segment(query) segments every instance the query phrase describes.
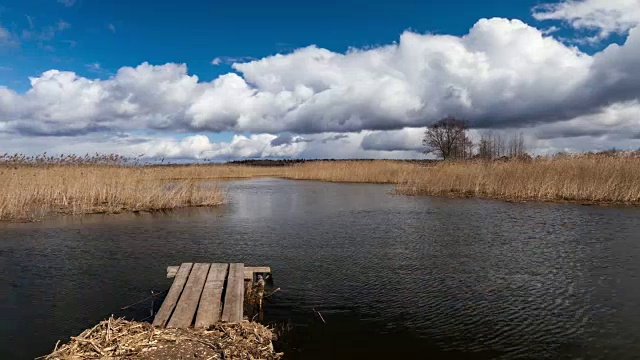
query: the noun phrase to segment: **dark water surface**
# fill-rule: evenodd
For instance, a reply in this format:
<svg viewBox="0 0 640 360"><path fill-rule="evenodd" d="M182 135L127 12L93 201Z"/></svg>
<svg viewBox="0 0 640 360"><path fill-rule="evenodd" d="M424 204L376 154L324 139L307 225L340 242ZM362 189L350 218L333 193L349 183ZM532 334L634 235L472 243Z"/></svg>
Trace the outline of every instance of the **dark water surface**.
<svg viewBox="0 0 640 360"><path fill-rule="evenodd" d="M69 338L113 313L142 319L149 315L149 301L124 312L118 309L169 287L172 280L165 279L166 266L188 261L217 262L242 262L252 265L271 265L279 292L269 300L264 321L293 324L282 346L290 359L355 358L512 358L548 358L625 359L640 358L640 210L636 209L607 208L557 204L513 204L495 201L392 196L390 186L259 179L227 183L229 205L216 209L193 209L164 214L62 218L35 224L7 224L0 226L0 359L31 358L49 352L58 339ZM314 314L314 308L323 315L326 325Z"/></svg>

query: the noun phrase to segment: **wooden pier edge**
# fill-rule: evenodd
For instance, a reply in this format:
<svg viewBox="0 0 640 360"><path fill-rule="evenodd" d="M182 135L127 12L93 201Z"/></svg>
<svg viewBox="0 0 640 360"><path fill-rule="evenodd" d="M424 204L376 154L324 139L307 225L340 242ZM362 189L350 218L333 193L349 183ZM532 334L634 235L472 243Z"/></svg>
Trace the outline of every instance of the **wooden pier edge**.
<svg viewBox="0 0 640 360"><path fill-rule="evenodd" d="M271 268L267 266L255 267L248 267L244 266L244 280L253 280L254 274L264 274L271 273ZM167 278L174 278L176 275L180 266L167 266Z"/></svg>
<svg viewBox="0 0 640 360"><path fill-rule="evenodd" d="M232 323L242 321L244 304L245 291L251 288L258 275L265 275L272 272L270 267L245 267L243 263L184 263L179 266L167 266L167 278L175 278L168 293L153 321L153 326L163 327L186 328L193 325L199 328L206 328L220 321Z"/></svg>

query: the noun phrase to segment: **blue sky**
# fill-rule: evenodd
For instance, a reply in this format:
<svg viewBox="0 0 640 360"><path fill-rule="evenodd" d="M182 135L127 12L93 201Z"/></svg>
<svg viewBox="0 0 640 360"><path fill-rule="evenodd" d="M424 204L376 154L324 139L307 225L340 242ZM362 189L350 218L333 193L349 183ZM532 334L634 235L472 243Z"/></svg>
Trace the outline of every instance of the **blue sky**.
<svg viewBox="0 0 640 360"><path fill-rule="evenodd" d="M71 70L88 77L107 77L123 66L134 66L146 61L156 65L169 62L186 63L190 72L207 81L231 69L227 66L211 66L211 60L217 57L260 58L313 44L342 53L350 47L366 47L395 42L402 31L409 29L422 33L427 32L443 34L462 35L480 18L489 17L519 18L532 23L531 10L539 1L470 0L452 1L324 1L320 2L282 1L214 1L208 0L152 1L147 0L123 1L76 0L71 7L53 0L9 0L4 2L0 14L0 23L17 34L25 31L42 32L49 27L57 27L60 21L68 22L69 28L58 30L51 40L21 40L21 46L0 49L0 66L12 69L0 72L0 83L24 92L29 86L27 78L53 68ZM93 68L91 64L100 64L100 69Z"/></svg>
<svg viewBox="0 0 640 360"><path fill-rule="evenodd" d="M347 1L302 2L286 1L221 2L198 0L169 1L5 0L0 6L0 151L101 152L146 153L151 157L201 158L290 157L361 157L422 158L420 142L424 128L446 114L465 118L474 126L473 137L487 130L509 134L523 132L533 153L595 150L614 147L629 149L640 147L640 78L640 39L640 1L571 0Z"/></svg>

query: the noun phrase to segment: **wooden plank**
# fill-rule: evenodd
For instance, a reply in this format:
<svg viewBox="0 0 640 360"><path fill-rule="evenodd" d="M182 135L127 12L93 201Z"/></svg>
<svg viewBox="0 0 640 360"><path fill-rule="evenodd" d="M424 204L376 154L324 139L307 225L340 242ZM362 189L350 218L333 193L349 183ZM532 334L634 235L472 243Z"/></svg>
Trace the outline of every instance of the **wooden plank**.
<svg viewBox="0 0 640 360"><path fill-rule="evenodd" d="M220 315L222 307L222 294L224 286L224 282L226 278L229 264L223 263L215 263L211 265L202 294L196 317L195 327L200 328L207 328L220 320Z"/></svg>
<svg viewBox="0 0 640 360"><path fill-rule="evenodd" d="M253 281L253 274L256 273L270 273L271 271L270 267L266 267L262 266L264 267L244 267L244 276L245 280L249 280Z"/></svg>
<svg viewBox="0 0 640 360"><path fill-rule="evenodd" d="M240 263L231 263L229 269L229 274L227 280L225 299L224 301L222 317L222 321L229 322L238 322L242 321L243 315L244 289L244 264Z"/></svg>
<svg viewBox="0 0 640 360"><path fill-rule="evenodd" d="M176 328L187 328L192 324L209 270L211 264L203 263L196 263L194 266L173 314L168 322L167 327Z"/></svg>
<svg viewBox="0 0 640 360"><path fill-rule="evenodd" d="M244 267L244 274L245 280L253 280L253 273L271 273L271 268L267 266L263 266L261 267ZM167 278L174 278L180 266L167 266Z"/></svg>
<svg viewBox="0 0 640 360"><path fill-rule="evenodd" d="M168 266L167 269L167 278L171 278L175 277L179 268L179 266Z"/></svg>
<svg viewBox="0 0 640 360"><path fill-rule="evenodd" d="M165 327L176 305L191 271L193 264L191 263L183 263L180 267L174 281L167 294L164 301L154 319L153 326Z"/></svg>

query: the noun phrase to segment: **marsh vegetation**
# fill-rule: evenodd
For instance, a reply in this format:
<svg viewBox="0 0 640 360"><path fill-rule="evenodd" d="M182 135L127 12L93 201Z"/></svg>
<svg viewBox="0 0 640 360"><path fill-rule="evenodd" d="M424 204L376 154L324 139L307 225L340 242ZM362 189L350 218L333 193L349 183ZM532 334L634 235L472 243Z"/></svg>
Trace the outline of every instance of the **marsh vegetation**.
<svg viewBox="0 0 640 360"><path fill-rule="evenodd" d="M147 167L128 164L125 160L114 155L87 157L68 157L62 160L58 158L5 156L0 164L0 220L29 221L56 214L117 213L124 211L152 211L167 210L189 206L209 206L218 205L223 202L222 192L213 184L203 184L187 178L169 181L162 168Z"/></svg>
<svg viewBox="0 0 640 360"><path fill-rule="evenodd" d="M236 164L147 165L132 162L114 155L77 158L61 161L56 158L5 156L0 164L0 220L31 220L54 214L118 213L124 211L158 211L190 206L213 206L223 203L223 195L216 183L225 179L262 177L343 182L397 184L396 193L408 195L431 195L493 198L517 201L567 201L640 205L640 156L635 153L601 153L569 155L528 159L523 158L491 160L477 159L456 161L418 162L383 160L365 160L292 162L284 166L260 166Z"/></svg>

